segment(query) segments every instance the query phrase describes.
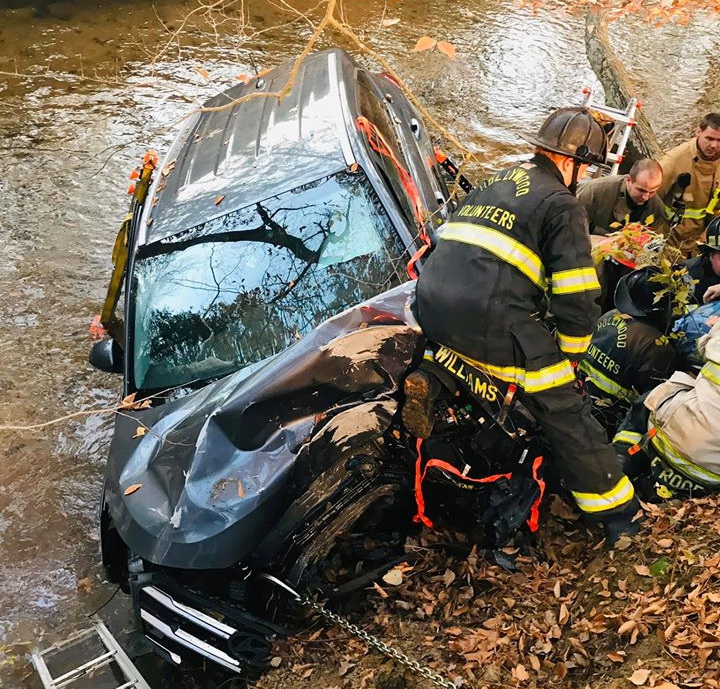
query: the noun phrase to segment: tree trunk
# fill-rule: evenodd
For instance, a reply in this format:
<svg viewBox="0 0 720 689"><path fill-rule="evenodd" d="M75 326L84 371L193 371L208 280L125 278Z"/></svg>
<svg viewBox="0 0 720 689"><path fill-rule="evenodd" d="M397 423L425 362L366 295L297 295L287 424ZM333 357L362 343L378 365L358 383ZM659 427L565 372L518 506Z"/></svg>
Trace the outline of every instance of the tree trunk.
<svg viewBox="0 0 720 689"><path fill-rule="evenodd" d="M589 10L586 15L585 43L589 62L605 91L606 105L624 110L629 99L636 95L636 88L630 76L622 63L616 56L609 39L606 14L603 10L597 11ZM660 158L662 150L650 123L642 111L638 110L635 117L636 121L632 135L628 143L626 156L631 159L650 158Z"/></svg>

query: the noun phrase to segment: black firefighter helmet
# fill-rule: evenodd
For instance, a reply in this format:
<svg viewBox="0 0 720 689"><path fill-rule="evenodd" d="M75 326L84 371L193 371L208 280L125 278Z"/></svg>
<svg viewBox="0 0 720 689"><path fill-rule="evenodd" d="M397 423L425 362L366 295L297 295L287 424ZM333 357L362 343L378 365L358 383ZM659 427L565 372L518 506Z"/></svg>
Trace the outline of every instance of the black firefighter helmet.
<svg viewBox="0 0 720 689"><path fill-rule="evenodd" d="M605 131L601 125L593 116L589 109L582 107L566 107L559 109L548 116L541 126L536 135L520 134L526 141L548 151L571 157L582 163L593 164L602 164L606 163L607 147L607 137Z"/></svg>
<svg viewBox="0 0 720 689"><path fill-rule="evenodd" d="M621 312L634 317L649 317L655 315L667 315L670 307L669 293L664 294L661 299L655 301L656 292L664 288L661 284L649 279L660 272L654 267L643 267L623 276L619 281L615 289L614 300L615 307Z"/></svg>
<svg viewBox="0 0 720 689"><path fill-rule="evenodd" d="M717 251L720 251L720 216L716 216L709 224L706 229L706 238L705 242L698 242L698 246L701 252L705 254L710 254Z"/></svg>

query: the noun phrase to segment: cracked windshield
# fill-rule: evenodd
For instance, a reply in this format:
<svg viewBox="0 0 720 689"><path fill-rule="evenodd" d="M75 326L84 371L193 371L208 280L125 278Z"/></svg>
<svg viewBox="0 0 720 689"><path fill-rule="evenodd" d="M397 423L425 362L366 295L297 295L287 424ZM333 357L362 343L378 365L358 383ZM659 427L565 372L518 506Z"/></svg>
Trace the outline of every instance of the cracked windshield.
<svg viewBox="0 0 720 689"><path fill-rule="evenodd" d="M322 179L216 219L162 243L158 254L151 243L146 247L151 255L139 259L135 267L134 376L136 387L143 389L168 388L223 375L278 353L327 318L402 281L404 269L401 260L404 250L364 174L359 171Z"/></svg>
<svg viewBox="0 0 720 689"><path fill-rule="evenodd" d="M720 459L720 4L701 0L0 0L0 687L10 689L150 687L154 689L402 689L510 687L704 689L720 688Z"/></svg>

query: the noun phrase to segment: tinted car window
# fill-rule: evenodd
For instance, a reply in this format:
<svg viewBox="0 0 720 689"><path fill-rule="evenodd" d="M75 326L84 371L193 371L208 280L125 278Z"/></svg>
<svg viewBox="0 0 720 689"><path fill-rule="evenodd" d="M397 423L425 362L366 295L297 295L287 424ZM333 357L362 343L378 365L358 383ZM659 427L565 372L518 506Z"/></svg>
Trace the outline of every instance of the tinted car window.
<svg viewBox="0 0 720 689"><path fill-rule="evenodd" d="M141 389L167 388L220 376L278 353L327 318L402 281L404 249L363 171L341 172L213 220L158 245L151 245L136 263L133 279L135 302L133 343L135 386Z"/></svg>

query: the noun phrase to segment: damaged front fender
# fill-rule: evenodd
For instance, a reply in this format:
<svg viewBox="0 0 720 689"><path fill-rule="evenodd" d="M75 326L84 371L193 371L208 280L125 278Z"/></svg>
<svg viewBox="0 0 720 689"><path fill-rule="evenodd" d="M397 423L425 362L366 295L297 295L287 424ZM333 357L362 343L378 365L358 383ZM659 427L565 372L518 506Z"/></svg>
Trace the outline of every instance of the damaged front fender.
<svg viewBox="0 0 720 689"><path fill-rule="evenodd" d="M308 336L275 357L250 375L241 370L181 399L151 409L118 416L108 466L105 490L106 504L119 535L132 551L155 564L183 568L220 568L230 566L252 552L308 483L323 472L346 448L384 434L396 410L400 383L419 350L421 334L406 306L415 284L409 282L325 321ZM140 423L150 429L143 437L133 437ZM127 487L138 485L142 486L126 496Z"/></svg>

